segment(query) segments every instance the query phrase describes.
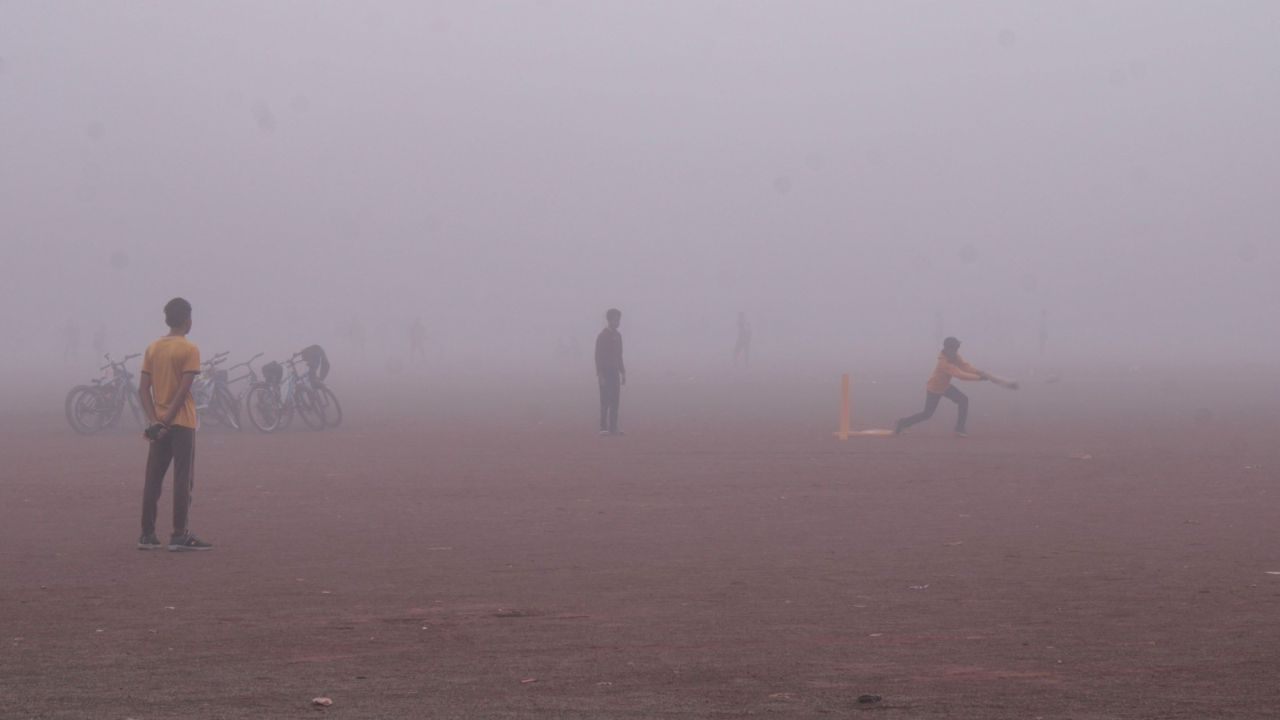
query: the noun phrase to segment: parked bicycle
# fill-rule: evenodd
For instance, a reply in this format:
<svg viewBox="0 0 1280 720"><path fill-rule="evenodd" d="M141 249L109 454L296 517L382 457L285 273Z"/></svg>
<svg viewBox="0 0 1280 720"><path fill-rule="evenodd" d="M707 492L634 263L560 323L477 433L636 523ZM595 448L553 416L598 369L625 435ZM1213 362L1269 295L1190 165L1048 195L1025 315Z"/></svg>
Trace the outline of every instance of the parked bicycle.
<svg viewBox="0 0 1280 720"><path fill-rule="evenodd" d="M228 375L234 371L242 367L246 368L245 374L227 380L227 385L228 389L240 382L247 380L248 382L240 392L234 394L238 408L243 405L245 398L252 386L259 382L259 378L252 364L265 353L260 352L244 362L233 365L226 368ZM239 416L239 410L237 410L237 416Z"/></svg>
<svg viewBox="0 0 1280 720"><path fill-rule="evenodd" d="M317 344L313 344L297 352L293 357L301 360L307 367L305 379L315 392L315 401L323 413L326 427L337 427L342 422L342 408L335 394L327 386L324 381L327 377L331 367L323 347Z"/></svg>
<svg viewBox="0 0 1280 720"><path fill-rule="evenodd" d="M306 376L298 372L295 354L282 363L274 361L263 366L263 381L251 388L246 398L246 409L251 424L261 432L268 433L285 429L290 425L296 412L310 429L319 430L325 428L325 417L316 400L316 394ZM289 374L285 374L285 365L289 366Z"/></svg>
<svg viewBox="0 0 1280 720"><path fill-rule="evenodd" d="M240 405L230 390L227 370L217 367L227 360L230 352L222 352L202 363L202 371L193 382L191 390L198 415L202 420L206 419L218 425L236 430L240 430Z"/></svg>
<svg viewBox="0 0 1280 720"><path fill-rule="evenodd" d="M324 420L324 427L336 428L341 424L343 417L343 411L340 403L334 392L320 379L310 372L306 377L309 384L314 393L314 400Z"/></svg>
<svg viewBox="0 0 1280 720"><path fill-rule="evenodd" d="M134 376L126 367L127 362L141 356L138 354L129 355L119 361L111 361L110 354L106 354L107 364L99 369L105 373L104 377L95 379L89 384L75 386L68 392L64 404L66 418L72 429L81 434L92 434L116 425L127 405L138 429L144 428L146 419L138 400L138 389L134 381Z"/></svg>

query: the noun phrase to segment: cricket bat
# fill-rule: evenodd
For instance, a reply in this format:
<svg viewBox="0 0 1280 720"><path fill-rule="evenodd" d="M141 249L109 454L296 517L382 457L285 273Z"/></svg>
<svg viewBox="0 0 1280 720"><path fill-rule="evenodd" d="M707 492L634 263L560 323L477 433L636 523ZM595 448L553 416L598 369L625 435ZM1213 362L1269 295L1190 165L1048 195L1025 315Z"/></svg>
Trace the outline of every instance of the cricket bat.
<svg viewBox="0 0 1280 720"><path fill-rule="evenodd" d="M1020 386L1019 382L1015 380L1011 380L1000 377L990 373L986 373L987 379L991 382L1003 388L1014 390L1018 390Z"/></svg>

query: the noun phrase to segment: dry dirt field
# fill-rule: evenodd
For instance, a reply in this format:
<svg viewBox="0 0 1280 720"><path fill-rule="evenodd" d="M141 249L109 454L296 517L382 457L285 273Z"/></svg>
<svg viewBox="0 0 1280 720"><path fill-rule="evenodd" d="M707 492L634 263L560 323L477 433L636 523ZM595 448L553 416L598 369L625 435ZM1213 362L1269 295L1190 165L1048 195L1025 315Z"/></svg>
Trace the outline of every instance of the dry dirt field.
<svg viewBox="0 0 1280 720"><path fill-rule="evenodd" d="M668 380L634 381L623 401L625 439L595 438L592 387L495 382L487 386L338 387L349 411L339 430L265 435L209 430L199 434L193 529L217 546L207 554L136 551L144 444L132 431L77 437L61 418L61 390L31 391L4 409L0 424L0 715L6 718L816 718L1274 718L1280 715L1280 428L1274 382L1104 381L1027 386L1019 395L974 386L971 438L950 437L951 406L907 437L836 442L834 383ZM854 408L880 422L917 409L918 382L859 387ZM161 534L169 531L168 486L161 505ZM333 698L328 710L310 706L317 696Z"/></svg>

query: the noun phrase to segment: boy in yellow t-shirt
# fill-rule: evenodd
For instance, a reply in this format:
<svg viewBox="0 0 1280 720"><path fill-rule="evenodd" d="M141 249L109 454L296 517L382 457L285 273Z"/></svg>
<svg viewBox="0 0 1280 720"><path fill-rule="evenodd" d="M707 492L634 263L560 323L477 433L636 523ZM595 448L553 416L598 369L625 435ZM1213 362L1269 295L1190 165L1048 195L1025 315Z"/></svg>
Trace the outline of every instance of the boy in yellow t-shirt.
<svg viewBox="0 0 1280 720"><path fill-rule="evenodd" d="M174 466L173 483L173 526L168 551L198 551L211 549L212 545L197 538L187 526L194 478L195 434L197 423L195 407L190 388L201 367L198 347L185 338L192 328L192 306L184 298L174 298L165 305L164 311L169 333L150 344L144 354L139 391L141 404L151 424L143 434L150 442L146 467L142 515L142 534L138 544L139 549L159 549L162 545L155 533L157 510L164 477L171 462Z"/></svg>

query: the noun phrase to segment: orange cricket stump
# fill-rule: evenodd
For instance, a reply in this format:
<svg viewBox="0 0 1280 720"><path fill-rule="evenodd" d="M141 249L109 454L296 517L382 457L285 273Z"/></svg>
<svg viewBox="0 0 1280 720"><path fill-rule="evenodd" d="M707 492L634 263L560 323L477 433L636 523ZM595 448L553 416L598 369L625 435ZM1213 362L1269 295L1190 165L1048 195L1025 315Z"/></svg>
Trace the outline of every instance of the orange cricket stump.
<svg viewBox="0 0 1280 720"><path fill-rule="evenodd" d="M843 441L851 437L884 437L893 435L893 431L885 429L872 429L857 431L851 430L850 374L844 373L841 379L841 414L839 428L833 435Z"/></svg>

